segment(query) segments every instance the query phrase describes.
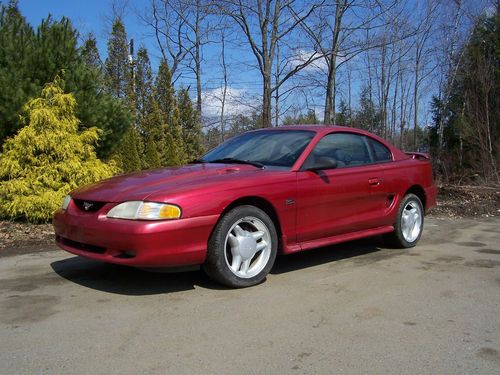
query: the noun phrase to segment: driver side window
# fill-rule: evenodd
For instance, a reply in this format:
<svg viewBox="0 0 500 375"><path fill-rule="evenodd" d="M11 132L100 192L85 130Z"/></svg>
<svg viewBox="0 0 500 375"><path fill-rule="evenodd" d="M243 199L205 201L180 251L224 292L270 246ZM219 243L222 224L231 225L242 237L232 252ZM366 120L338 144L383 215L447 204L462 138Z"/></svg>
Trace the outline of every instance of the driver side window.
<svg viewBox="0 0 500 375"><path fill-rule="evenodd" d="M303 169L313 168L314 166L324 164L325 160L335 161L338 168L343 168L364 165L372 162L366 144L363 139L363 136L349 133L333 133L325 136L319 141L304 163Z"/></svg>

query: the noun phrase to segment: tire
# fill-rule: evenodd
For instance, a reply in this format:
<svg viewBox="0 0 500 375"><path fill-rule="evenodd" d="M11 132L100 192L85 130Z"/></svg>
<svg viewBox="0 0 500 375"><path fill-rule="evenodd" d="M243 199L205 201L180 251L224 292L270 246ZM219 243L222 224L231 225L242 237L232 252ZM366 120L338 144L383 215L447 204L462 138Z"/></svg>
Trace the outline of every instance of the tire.
<svg viewBox="0 0 500 375"><path fill-rule="evenodd" d="M396 221L394 225L394 232L384 235L384 240L388 245L399 248L410 248L415 246L419 240L423 231L424 221L424 213L423 206L420 199L415 194L407 194L402 200L398 209Z"/></svg>
<svg viewBox="0 0 500 375"><path fill-rule="evenodd" d="M239 288L247 287L262 283L273 266L277 254L278 238L274 223L266 213L257 207L249 205L235 207L226 213L218 222L209 240L206 260L203 266L204 271L213 280L230 287Z"/></svg>

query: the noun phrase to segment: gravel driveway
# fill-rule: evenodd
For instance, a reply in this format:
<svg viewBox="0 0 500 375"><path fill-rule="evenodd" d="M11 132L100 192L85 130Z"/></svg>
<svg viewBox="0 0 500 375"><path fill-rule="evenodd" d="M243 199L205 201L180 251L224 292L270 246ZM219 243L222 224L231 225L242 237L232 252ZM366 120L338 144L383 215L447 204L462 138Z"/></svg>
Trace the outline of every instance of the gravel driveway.
<svg viewBox="0 0 500 375"><path fill-rule="evenodd" d="M0 374L273 374L500 374L500 218L456 220L429 218L419 246L408 251L386 249L378 238L348 243L280 258L265 283L249 289L229 290L212 283L200 272L159 274L89 261L49 247L46 251L0 257Z"/></svg>

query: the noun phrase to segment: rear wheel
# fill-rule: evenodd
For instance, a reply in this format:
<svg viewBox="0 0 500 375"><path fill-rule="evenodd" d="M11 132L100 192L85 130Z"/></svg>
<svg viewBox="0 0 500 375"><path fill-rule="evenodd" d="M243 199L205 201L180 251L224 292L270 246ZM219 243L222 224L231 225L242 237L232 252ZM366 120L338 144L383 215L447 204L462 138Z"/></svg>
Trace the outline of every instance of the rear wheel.
<svg viewBox="0 0 500 375"><path fill-rule="evenodd" d="M397 219L394 225L395 231L384 236L387 243L395 247L404 248L414 247L420 238L423 230L424 218L424 213L422 204L419 198L413 194L407 194L402 200L398 210Z"/></svg>
<svg viewBox="0 0 500 375"><path fill-rule="evenodd" d="M266 213L255 206L246 205L236 207L225 214L218 223L209 241L206 261L203 267L208 276L216 281L231 287L246 287L258 284L263 281L273 265L276 257L278 240L276 230L272 221Z"/></svg>

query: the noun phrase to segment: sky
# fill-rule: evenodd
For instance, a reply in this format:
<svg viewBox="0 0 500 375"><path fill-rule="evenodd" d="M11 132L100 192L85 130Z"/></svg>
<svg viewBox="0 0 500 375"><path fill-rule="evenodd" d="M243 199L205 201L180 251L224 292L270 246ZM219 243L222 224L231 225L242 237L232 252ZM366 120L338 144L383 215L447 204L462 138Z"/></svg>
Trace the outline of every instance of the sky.
<svg viewBox="0 0 500 375"><path fill-rule="evenodd" d="M111 14L111 2L104 0L19 0L19 7L22 13L31 25L37 26L43 18L46 18L50 13L57 21L64 16L69 18L72 22L74 27L84 36L91 32L97 37L101 54L104 54L106 50L106 38L109 31L109 18ZM133 35L142 35L141 28L131 11L126 12L125 22L127 26L127 32ZM148 1L134 1L138 6Z"/></svg>
<svg viewBox="0 0 500 375"><path fill-rule="evenodd" d="M91 32L96 37L101 57L104 61L107 53L107 41L112 22L112 4L127 4L122 16L129 39L133 38L136 49L143 44L148 50L154 71L158 65L160 54L155 40L149 28L141 24L138 14L145 12L150 0L19 0L19 6L22 13L31 25L35 27L50 14L57 20L64 16L68 17L79 32L82 39ZM246 43L231 41L237 33L229 33L227 37L230 40L227 47L229 98L226 104L226 113L231 116L240 113L247 114L258 105L258 98L261 93L262 82L261 77L255 67L255 59ZM219 34L214 34L213 43L203 46L202 82L203 90L203 115L208 116L217 116L220 106L219 95L222 84L222 76L220 66L220 44L216 43ZM306 87L304 94L292 96L292 104L301 109L314 108L319 118L322 118L324 91L309 92ZM353 73L353 100L357 99L361 86L366 83L366 63L354 60L352 68ZM430 97L435 93L437 85L430 82L430 86L421 88L423 98L420 108L423 117L429 118L429 109ZM192 73L183 75L176 83L176 87L189 88L191 97L195 98L195 78ZM485 0L469 0L469 4L485 2ZM345 85L339 85L339 92L345 94ZM417 2L408 1L406 6L414 6ZM338 82L345 79L340 70ZM307 56L308 50L301 50L302 55ZM318 67L311 66L306 69L315 69ZM283 108L291 103L283 103ZM0 0L2 4L9 0Z"/></svg>

